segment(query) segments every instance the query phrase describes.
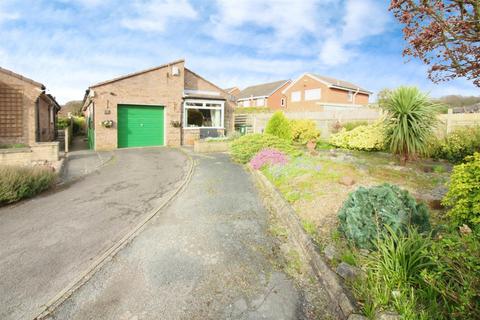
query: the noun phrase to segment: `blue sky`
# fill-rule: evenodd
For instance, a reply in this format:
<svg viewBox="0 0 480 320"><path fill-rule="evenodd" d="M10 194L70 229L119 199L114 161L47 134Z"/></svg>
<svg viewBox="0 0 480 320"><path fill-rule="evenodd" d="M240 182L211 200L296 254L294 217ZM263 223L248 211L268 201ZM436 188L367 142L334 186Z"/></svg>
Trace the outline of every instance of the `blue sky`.
<svg viewBox="0 0 480 320"><path fill-rule="evenodd" d="M468 81L462 79L436 85L427 80L427 68L418 61L402 57L403 41L401 27L387 10L389 1L375 0L298 0L225 0L209 1L187 0L0 0L0 66L15 71L45 84L51 93L62 103L74 99L81 99L86 88L91 84L120 75L140 70L185 57L186 66L222 87L238 86L242 88L252 84L288 78L295 78L304 72L314 72L354 82L374 92L386 87L395 87L401 85L415 85L435 96L451 94L480 95L480 90Z"/></svg>

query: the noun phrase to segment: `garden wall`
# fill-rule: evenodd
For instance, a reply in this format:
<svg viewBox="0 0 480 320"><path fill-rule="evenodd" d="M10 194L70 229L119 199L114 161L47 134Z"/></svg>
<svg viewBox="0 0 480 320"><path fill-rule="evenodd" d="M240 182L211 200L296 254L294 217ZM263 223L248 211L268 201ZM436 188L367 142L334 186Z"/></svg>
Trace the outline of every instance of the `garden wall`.
<svg viewBox="0 0 480 320"><path fill-rule="evenodd" d="M359 110L345 110L317 112L285 112L285 116L290 119L309 119L314 121L321 132L323 138L329 138L333 126L337 121L343 123L359 121L366 121L371 123L380 118L381 112L377 109L363 108ZM439 136L443 136L457 128L468 126L480 125L480 113L475 113L453 114L450 109L448 114L443 114L439 115L440 124L437 128L437 132ZM236 114L235 117L241 119L242 124L250 126L247 132L262 133L264 130L268 121L274 113L254 113L250 114Z"/></svg>
<svg viewBox="0 0 480 320"><path fill-rule="evenodd" d="M36 143L28 147L22 148L0 149L0 165L7 165L26 166L34 164L40 162L55 162L59 160L59 142L44 142L42 143Z"/></svg>
<svg viewBox="0 0 480 320"><path fill-rule="evenodd" d="M362 121L373 122L379 118L380 114L379 110L368 108L362 108L359 110L342 110L334 111L312 112L285 112L286 117L290 119L309 119L315 121L317 127L321 132L323 138L328 138L332 127L338 120L341 123L356 121ZM273 114L274 113L255 113L257 114L240 115L243 117L247 117L246 122L252 127L251 131L255 133L262 133L264 130L268 121Z"/></svg>

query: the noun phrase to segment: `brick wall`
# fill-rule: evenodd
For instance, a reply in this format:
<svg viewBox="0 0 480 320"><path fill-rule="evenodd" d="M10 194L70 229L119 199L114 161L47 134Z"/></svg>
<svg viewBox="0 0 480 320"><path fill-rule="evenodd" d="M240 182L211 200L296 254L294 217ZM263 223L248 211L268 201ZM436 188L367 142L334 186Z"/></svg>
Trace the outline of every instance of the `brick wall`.
<svg viewBox="0 0 480 320"><path fill-rule="evenodd" d="M91 88L94 92L95 116L95 146L96 150L111 150L117 148L117 104L124 104L153 105L164 106L165 110L166 124L166 144L170 146L176 146L180 145L180 130L171 126L171 121L181 121L182 98L183 94L185 70L183 61L154 70L143 73L111 83ZM100 123L105 120L113 120L114 124L113 128L104 128ZM180 72L179 76L171 76L171 66L179 67Z"/></svg>
<svg viewBox="0 0 480 320"><path fill-rule="evenodd" d="M34 85L23 80L8 74L0 72L0 124L2 128L0 130L0 144L11 144L16 143L31 144L35 143L35 102L41 93L41 89Z"/></svg>
<svg viewBox="0 0 480 320"><path fill-rule="evenodd" d="M226 134L234 130L233 115L234 109L236 104L232 101L230 101L229 97L230 95L219 88L213 84L202 78L197 75L190 70L186 69L185 76L185 89L196 90L215 91L219 92L221 97L225 99L225 126Z"/></svg>
<svg viewBox="0 0 480 320"><path fill-rule="evenodd" d="M0 163L3 165L7 165L26 166L42 162L55 162L59 160L59 142L46 142L44 143L33 143L30 147L15 149L0 149Z"/></svg>
<svg viewBox="0 0 480 320"><path fill-rule="evenodd" d="M349 101L348 96L348 91L331 88L320 82L306 75L305 75L284 93L285 98L286 96L287 102L286 111L323 111L323 107L319 104L329 103L336 104L345 104L368 105L368 95L359 92L355 97L355 101ZM313 89L317 89L321 88L321 99L308 101L305 100L305 90ZM295 102L291 101L291 93L299 90L301 94L301 100Z"/></svg>

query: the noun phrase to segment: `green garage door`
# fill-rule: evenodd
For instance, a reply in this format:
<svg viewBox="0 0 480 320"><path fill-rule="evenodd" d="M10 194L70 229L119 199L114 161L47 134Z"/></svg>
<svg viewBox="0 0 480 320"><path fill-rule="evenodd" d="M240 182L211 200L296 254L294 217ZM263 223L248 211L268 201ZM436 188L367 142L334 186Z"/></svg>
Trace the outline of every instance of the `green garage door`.
<svg viewBox="0 0 480 320"><path fill-rule="evenodd" d="M118 148L132 147L155 146L164 145L164 108L160 106L123 105L118 105L118 123L117 127L118 137Z"/></svg>

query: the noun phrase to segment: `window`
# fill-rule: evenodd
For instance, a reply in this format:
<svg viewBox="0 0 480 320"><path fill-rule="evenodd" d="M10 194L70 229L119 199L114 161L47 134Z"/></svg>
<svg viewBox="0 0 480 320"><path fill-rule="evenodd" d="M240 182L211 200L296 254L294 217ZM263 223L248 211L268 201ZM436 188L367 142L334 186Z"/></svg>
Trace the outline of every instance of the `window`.
<svg viewBox="0 0 480 320"><path fill-rule="evenodd" d="M293 102L297 102L301 100L301 92L299 91L295 91L291 93L291 101Z"/></svg>
<svg viewBox="0 0 480 320"><path fill-rule="evenodd" d="M261 99L257 99L256 102L256 106L263 107L265 104L265 99L263 98L259 98Z"/></svg>
<svg viewBox="0 0 480 320"><path fill-rule="evenodd" d="M351 102L353 101L353 95L352 91L348 91L348 101Z"/></svg>
<svg viewBox="0 0 480 320"><path fill-rule="evenodd" d="M250 107L250 100L247 100L243 101L243 106L246 107Z"/></svg>
<svg viewBox="0 0 480 320"><path fill-rule="evenodd" d="M223 128L224 124L224 101L193 100L187 100L184 104L184 128Z"/></svg>
<svg viewBox="0 0 480 320"><path fill-rule="evenodd" d="M286 103L285 104L286 100L285 98L281 98L281 107L285 107Z"/></svg>
<svg viewBox="0 0 480 320"><path fill-rule="evenodd" d="M319 88L317 89L313 89L305 90L305 100L309 101L314 100L320 100L321 96L321 89Z"/></svg>

